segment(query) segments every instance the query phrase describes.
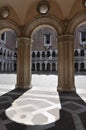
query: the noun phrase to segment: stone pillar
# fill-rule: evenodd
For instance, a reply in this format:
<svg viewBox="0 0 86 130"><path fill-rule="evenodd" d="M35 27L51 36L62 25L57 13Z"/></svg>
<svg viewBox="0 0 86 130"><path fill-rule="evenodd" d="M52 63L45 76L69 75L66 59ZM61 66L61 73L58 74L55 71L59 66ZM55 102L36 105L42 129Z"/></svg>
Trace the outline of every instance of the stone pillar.
<svg viewBox="0 0 86 130"><path fill-rule="evenodd" d="M31 39L24 37L22 37L18 39L18 43L17 56L18 54L17 63L17 82L16 87L20 89L30 89L31 87Z"/></svg>
<svg viewBox="0 0 86 130"><path fill-rule="evenodd" d="M58 86L57 90L60 91L75 91L74 76L74 39L73 35L67 34L62 34L64 35L60 35L58 38Z"/></svg>

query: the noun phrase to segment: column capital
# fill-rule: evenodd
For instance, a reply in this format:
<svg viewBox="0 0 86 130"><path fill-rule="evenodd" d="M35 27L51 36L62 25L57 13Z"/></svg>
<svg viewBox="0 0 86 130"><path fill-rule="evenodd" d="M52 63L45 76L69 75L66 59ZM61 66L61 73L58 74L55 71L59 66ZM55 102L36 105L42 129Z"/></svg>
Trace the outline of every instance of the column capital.
<svg viewBox="0 0 86 130"><path fill-rule="evenodd" d="M74 41L74 35L70 34L61 34L63 35L58 35L58 42L60 42L64 41L65 42L70 41Z"/></svg>
<svg viewBox="0 0 86 130"><path fill-rule="evenodd" d="M24 42L24 40L26 44L26 41L29 42L27 41L32 42L34 41L30 38L28 37L17 37L19 38L15 38L20 42Z"/></svg>

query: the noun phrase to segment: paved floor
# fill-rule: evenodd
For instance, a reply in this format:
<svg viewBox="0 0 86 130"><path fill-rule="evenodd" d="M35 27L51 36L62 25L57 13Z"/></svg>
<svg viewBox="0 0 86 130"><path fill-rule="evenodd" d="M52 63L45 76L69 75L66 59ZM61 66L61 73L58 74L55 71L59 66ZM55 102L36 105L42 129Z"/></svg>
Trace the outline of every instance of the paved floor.
<svg viewBox="0 0 86 130"><path fill-rule="evenodd" d="M42 76L42 80L40 80L40 81L42 84L37 87L37 78L35 87L33 85L33 88L29 90L25 91L14 89L16 87L12 84L4 84L0 85L0 130L86 130L86 92L85 85L85 83L83 88L82 86L77 88L77 93L74 92L70 93L57 93L56 91L56 87L53 87L54 84L52 82L54 82L54 80L53 76L51 76L51 80L52 85L48 83L48 84L45 88L45 82L43 81L43 76ZM48 80L46 81L47 83L48 81ZM44 78L45 80L45 75Z"/></svg>

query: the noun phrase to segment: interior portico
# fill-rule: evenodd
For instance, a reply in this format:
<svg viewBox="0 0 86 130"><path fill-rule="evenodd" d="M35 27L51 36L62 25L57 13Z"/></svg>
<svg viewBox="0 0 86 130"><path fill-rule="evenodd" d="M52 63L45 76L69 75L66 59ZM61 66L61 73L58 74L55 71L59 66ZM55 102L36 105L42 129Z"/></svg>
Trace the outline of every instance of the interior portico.
<svg viewBox="0 0 86 130"><path fill-rule="evenodd" d="M84 23L86 28L86 0L0 0L0 36L4 32L8 30L12 30L16 33L17 51L16 55L17 59L17 76L16 80L15 89L11 91L6 85L7 92L5 94L5 89L1 85L0 98L0 120L1 126L0 124L0 129L7 130L11 130L12 128L15 130L19 129L24 130L35 130L37 127L37 130L58 130L85 130L86 126L85 122L86 118L86 95L85 88L80 86L78 90L75 82L75 78L74 69L79 70L81 69L86 72L84 62L80 61L79 67L77 62L74 61L74 46L76 34L76 30ZM44 27L51 27L55 32L56 36L51 45L51 48L45 47L43 42L43 50L40 49L41 55L37 57L37 53L39 52L40 44L38 50L34 50L35 54L38 59L44 58L44 62L45 60L45 54L49 59L55 62L46 62L46 66L40 62L36 62L36 68L38 71L43 69L48 71L53 70L53 74L57 68L58 70L57 74L53 76L53 78L58 77L57 81L58 85L55 86L56 90L51 89L52 83L48 89L43 83L43 87L39 89L36 84L36 89L32 83L32 46L34 46L33 42L33 38L32 36L36 29ZM76 50L76 55L80 56L81 52ZM52 45L55 41L55 47L53 52ZM1 53L4 57L4 52L1 47ZM86 54L86 50L82 51L82 55ZM43 33L43 37L44 36L48 35L48 33ZM56 59L54 59L58 54L57 64ZM84 49L80 44L80 49ZM82 58L86 60L84 56L79 58ZM50 54L51 51L51 57L48 57ZM85 43L86 41L86 34L85 36ZM76 44L78 43L76 37ZM86 48L86 42L85 44L85 50ZM77 94L79 91L80 95ZM50 65L52 66L50 69ZM1 60L0 65L1 67ZM4 67L4 61L3 64ZM47 77L46 80L47 83Z"/></svg>
<svg viewBox="0 0 86 130"><path fill-rule="evenodd" d="M58 91L75 91L74 72L74 60L73 56L74 46L74 31L78 25L86 20L86 10L82 11L83 9L84 8L82 4L82 7L79 9L82 9L81 11L77 10L74 12L73 10L74 16L71 12L72 19L71 20L70 15L67 14L68 12L63 13L64 17L63 15L62 17L62 12L60 12L60 15L54 13L53 11L53 7L55 7L55 3L54 2L51 7L51 3L53 2L49 3L48 1L40 2L36 1L36 5L34 9L39 8L37 13L37 11L33 9L34 13L34 16L30 14L28 16L28 21L26 18L26 22L24 22L25 16L28 14L22 16L20 12L17 7L16 5L14 10L13 11L12 7L7 8L4 8L4 2L2 2L1 7L1 13L0 26L0 30L4 31L5 30L8 28L9 28L13 29L16 33L16 36L18 40L18 51L17 70L17 80L16 87L22 89L27 89L31 88L31 64L31 49L32 41L31 36L32 32L37 26L42 25L50 25L55 28L58 34L58 39L57 37L58 43L58 87ZM47 5L45 6L50 8L49 9L50 13L48 15L48 12L43 14L41 14L40 10L39 10L42 5ZM59 0L57 1L55 0L56 4L57 2L57 7L59 4L59 11L63 11L64 12L64 10L61 10L63 3L59 3L61 2ZM69 7L77 4L73 0L73 3L69 3ZM5 17L3 11L5 10L7 11ZM14 9L14 5L12 2L13 5L12 5ZM79 4L81 5L81 0ZM30 1L30 3L31 7L32 5ZM21 19L18 21L19 17ZM68 17L66 19L66 16L68 16ZM78 11L78 13L75 12ZM14 15L12 14L13 12L14 14ZM10 0L9 1L11 4ZM37 4L38 2L38 6ZM6 16L7 14L7 18Z"/></svg>

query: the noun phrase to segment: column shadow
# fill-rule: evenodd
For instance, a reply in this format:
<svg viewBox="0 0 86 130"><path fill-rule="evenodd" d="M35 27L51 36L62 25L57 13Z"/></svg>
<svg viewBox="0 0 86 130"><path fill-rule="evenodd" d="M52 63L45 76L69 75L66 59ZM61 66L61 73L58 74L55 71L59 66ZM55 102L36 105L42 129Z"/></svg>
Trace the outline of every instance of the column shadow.
<svg viewBox="0 0 86 130"><path fill-rule="evenodd" d="M59 92L59 96L62 110L61 108L60 113L60 117L59 121L56 121L55 126L49 129L46 130L58 130L56 129L61 130L86 130L86 104L79 95L75 92Z"/></svg>
<svg viewBox="0 0 86 130"><path fill-rule="evenodd" d="M19 124L15 122L14 122L7 117L5 113L5 110L11 106L14 101L27 91L28 90L23 90L15 89L1 96L0 97L0 130L23 130L27 127L24 125Z"/></svg>
<svg viewBox="0 0 86 130"><path fill-rule="evenodd" d="M60 111L60 119L57 121L50 124L47 124L51 126L51 128L47 128L46 125L36 126L32 126L28 125L20 124L11 120L6 116L5 111L5 110L11 106L14 101L27 91L28 90L23 90L15 89L1 96L0 97L0 130L86 130L86 104L76 92L59 92L59 95L61 106L62 107ZM55 124L54 128L53 126L52 128L52 124Z"/></svg>

